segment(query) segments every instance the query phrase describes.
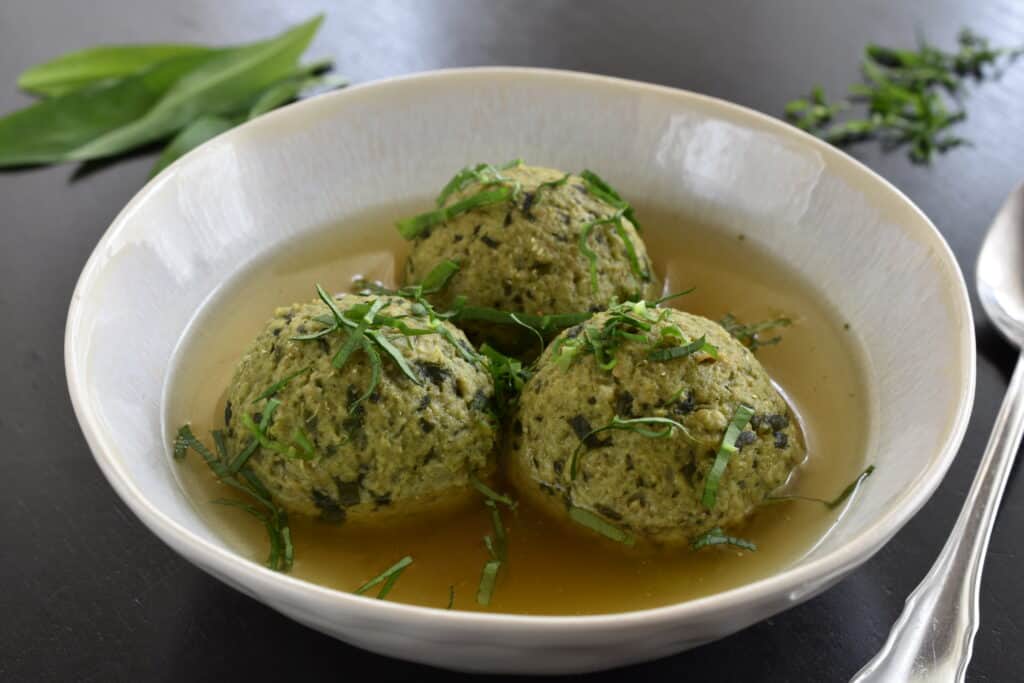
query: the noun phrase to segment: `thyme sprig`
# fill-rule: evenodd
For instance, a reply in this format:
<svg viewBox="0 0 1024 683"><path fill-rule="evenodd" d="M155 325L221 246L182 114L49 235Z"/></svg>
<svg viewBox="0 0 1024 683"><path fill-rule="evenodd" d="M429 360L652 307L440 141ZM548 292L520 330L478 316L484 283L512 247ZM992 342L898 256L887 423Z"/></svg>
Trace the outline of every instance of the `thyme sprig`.
<svg viewBox="0 0 1024 683"><path fill-rule="evenodd" d="M928 164L934 155L968 143L965 139L948 133L951 127L967 117L962 102L965 81L982 81L995 67L1008 65L1024 52L1021 48L993 48L985 38L965 28L957 35L957 51L945 52L921 39L916 50L895 49L872 44L866 46L862 60L863 82L851 85L846 100L829 103L821 86L813 87L809 97L792 100L785 107L784 114L791 123L837 146L843 147L858 142L877 139L887 148L908 147L908 157L915 163ZM837 122L837 116L857 105L866 107L866 114Z"/></svg>
<svg viewBox="0 0 1024 683"><path fill-rule="evenodd" d="M217 453L211 452L194 434L190 426L186 424L179 428L173 446L173 456L179 460L184 459L190 449L199 454L208 466L222 483L244 494L258 505L232 499L217 499L211 502L220 505L235 507L248 513L263 523L268 536L270 548L266 566L276 571L288 572L292 567L295 556L287 514L273 502L271 495L257 475L242 463L236 470L227 449L223 434L219 430L212 433Z"/></svg>

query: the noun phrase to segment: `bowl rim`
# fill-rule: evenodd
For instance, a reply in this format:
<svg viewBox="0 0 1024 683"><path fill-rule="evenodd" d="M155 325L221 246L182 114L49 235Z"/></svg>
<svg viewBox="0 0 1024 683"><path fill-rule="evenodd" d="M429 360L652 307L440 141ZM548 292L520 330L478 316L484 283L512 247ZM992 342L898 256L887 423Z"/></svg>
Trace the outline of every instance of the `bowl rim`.
<svg viewBox="0 0 1024 683"><path fill-rule="evenodd" d="M889 193L911 210L922 227L916 231L949 264L950 300L961 309L964 323L959 331L962 352L957 409L943 445L882 516L838 548L808 562L731 589L692 600L647 609L589 615L528 615L450 610L378 600L330 588L275 571L201 537L171 519L145 497L111 453L118 450L105 433L88 400L86 368L77 362L75 351L83 318L83 299L102 271L106 248L129 221L133 212L209 143L194 149L145 184L116 216L91 253L77 281L69 306L64 343L65 369L73 410L96 462L116 493L151 531L187 559L218 578L228 576L250 588L255 585L316 601L325 601L353 613L436 626L439 619L464 629L501 627L510 632L551 633L571 627L580 638L598 631L671 623L727 612L775 594L805 595L824 588L871 557L915 515L939 486L959 449L972 411L976 380L976 351L973 315L963 273L949 245L929 218L897 187L859 161L819 139L767 114L718 98L686 90L634 80L575 71L545 68L485 66L430 70L371 81L290 105L237 127L252 130L294 119L330 115L336 106L349 99L372 96L375 91L435 81L470 79L547 80L615 89L630 97L646 93L678 98L681 103L695 102L750 122L781 137L814 149L826 158ZM237 128L223 135L237 135Z"/></svg>

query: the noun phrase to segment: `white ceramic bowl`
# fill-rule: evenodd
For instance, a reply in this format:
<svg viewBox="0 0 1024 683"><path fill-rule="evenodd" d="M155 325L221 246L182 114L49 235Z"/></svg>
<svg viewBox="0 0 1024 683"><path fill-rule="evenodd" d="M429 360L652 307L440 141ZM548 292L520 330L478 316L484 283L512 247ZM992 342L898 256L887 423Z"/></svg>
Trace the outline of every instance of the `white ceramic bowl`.
<svg viewBox="0 0 1024 683"><path fill-rule="evenodd" d="M945 474L963 435L972 402L975 376L973 326L965 285L951 251L928 219L894 187L846 155L774 119L728 103L678 90L596 76L544 70L487 68L429 73L359 86L280 110L217 138L179 161L140 191L109 228L85 267L71 302L66 337L66 367L73 406L96 460L119 495L148 527L176 551L209 573L299 622L372 651L449 668L498 672L582 672L659 657L717 639L796 604L826 589L871 556L922 506ZM522 157L556 167L614 169L617 186L637 203L652 202L743 231L824 293L866 343L869 383L876 409L870 460L885 474L871 478L841 524L811 554L777 575L719 594L667 607L606 616L536 617L443 611L374 600L324 588L274 572L235 554L205 526L176 483L161 422L161 396L171 352L196 309L231 273L283 241L395 198L426 195L465 162Z"/></svg>

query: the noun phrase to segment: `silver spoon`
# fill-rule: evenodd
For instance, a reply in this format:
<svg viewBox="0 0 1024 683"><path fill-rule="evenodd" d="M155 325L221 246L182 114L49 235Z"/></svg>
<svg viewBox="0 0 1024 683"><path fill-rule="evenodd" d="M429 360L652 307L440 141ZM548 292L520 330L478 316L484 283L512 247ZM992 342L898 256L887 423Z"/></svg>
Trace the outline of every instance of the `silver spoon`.
<svg viewBox="0 0 1024 683"><path fill-rule="evenodd" d="M882 650L852 679L852 683L881 682L963 682L979 623L978 597L983 565L995 517L1024 431L1024 354L1020 355L975 478L952 533L931 570L908 599ZM1019 349L1024 348L1024 184L1011 194L990 227L977 262L977 287L984 310L1003 335Z"/></svg>

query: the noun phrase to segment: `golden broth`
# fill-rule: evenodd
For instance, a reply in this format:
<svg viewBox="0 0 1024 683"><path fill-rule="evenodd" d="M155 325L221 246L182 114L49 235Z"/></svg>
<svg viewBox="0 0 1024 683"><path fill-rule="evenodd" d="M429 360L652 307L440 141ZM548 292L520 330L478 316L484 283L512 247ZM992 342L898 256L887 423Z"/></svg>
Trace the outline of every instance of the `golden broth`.
<svg viewBox="0 0 1024 683"><path fill-rule="evenodd" d="M839 514L810 502L790 502L762 507L738 534L757 543L757 553L721 547L695 552L682 550L652 554L634 553L585 529L547 518L524 499L515 512L501 509L508 536L508 555L489 607L478 606L475 591L488 555L481 538L492 530L483 504L437 519L414 520L399 527L356 528L292 516L290 521L295 548L294 576L349 592L408 554L414 558L387 599L444 608L453 585L456 609L555 615L607 613L655 607L712 594L771 575L802 557L827 534ZM861 373L859 345L843 322L806 285L764 255L742 236L693 224L647 206L640 212L645 226L644 238L657 270L671 291L697 285L695 292L672 303L686 310L715 319L730 311L747 323L784 313L798 324L782 330L783 343L758 350L758 356L800 417L809 455L790 483L791 492L831 499L861 471L870 432L869 403ZM224 396L235 363L276 306L313 299L316 281L330 291L345 291L357 275L395 285L407 248L393 228L393 220L419 211L419 204L394 204L347 222L344 230L326 230L298 241L249 268L231 281L201 310L179 347L167 416L168 429L190 421L200 439L222 424ZM193 453L174 468L187 495L208 523L243 555L261 563L268 553L264 527L240 511L208 502L231 494Z"/></svg>

